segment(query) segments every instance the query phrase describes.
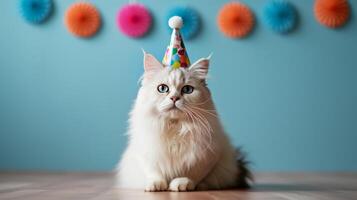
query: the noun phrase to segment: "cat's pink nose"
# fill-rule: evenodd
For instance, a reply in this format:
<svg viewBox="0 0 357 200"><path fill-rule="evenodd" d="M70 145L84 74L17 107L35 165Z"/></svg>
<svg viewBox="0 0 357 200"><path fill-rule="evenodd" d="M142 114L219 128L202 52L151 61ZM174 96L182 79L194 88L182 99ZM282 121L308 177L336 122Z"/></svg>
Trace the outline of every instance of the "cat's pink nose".
<svg viewBox="0 0 357 200"><path fill-rule="evenodd" d="M174 96L170 98L174 103L180 99L180 97Z"/></svg>

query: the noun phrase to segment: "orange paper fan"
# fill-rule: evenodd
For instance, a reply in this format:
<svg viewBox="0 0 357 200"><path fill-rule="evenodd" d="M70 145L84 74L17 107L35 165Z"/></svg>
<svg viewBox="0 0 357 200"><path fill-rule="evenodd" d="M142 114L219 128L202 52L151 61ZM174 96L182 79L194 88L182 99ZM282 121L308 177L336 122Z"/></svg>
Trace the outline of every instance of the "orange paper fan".
<svg viewBox="0 0 357 200"><path fill-rule="evenodd" d="M91 4L89 3L80 2L82 3L76 3L69 7L66 13L65 18L65 23L69 32L79 37L89 37L95 34L99 28L101 23L100 15L96 8Z"/></svg>
<svg viewBox="0 0 357 200"><path fill-rule="evenodd" d="M332 28L336 28L341 26L345 24L347 21L349 17L350 13L349 5L347 0L317 0L315 1L314 10L315 16L318 22L323 25Z"/></svg>
<svg viewBox="0 0 357 200"><path fill-rule="evenodd" d="M217 21L220 31L225 35L232 38L241 38L247 35L252 29L254 25L254 18L253 14L249 8L243 4L241 3L236 2L232 2L224 5L219 12L217 19Z"/></svg>

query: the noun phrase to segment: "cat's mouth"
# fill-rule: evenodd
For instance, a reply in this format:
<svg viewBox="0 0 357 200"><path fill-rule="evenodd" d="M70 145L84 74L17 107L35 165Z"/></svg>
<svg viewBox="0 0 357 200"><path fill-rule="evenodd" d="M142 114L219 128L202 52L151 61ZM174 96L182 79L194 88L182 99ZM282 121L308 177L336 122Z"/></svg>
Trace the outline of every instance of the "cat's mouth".
<svg viewBox="0 0 357 200"><path fill-rule="evenodd" d="M174 104L171 106L164 110L166 111L163 112L168 112L172 114L178 113L183 111L176 105Z"/></svg>
<svg viewBox="0 0 357 200"><path fill-rule="evenodd" d="M167 111L171 111L180 110L176 105L172 105L171 107L167 109Z"/></svg>
<svg viewBox="0 0 357 200"><path fill-rule="evenodd" d="M182 106L175 104L171 103L173 104L168 104L164 106L163 106L160 108L159 109L162 114L166 114L164 113L171 115L176 115L181 113L182 112L184 111L180 108Z"/></svg>
<svg viewBox="0 0 357 200"><path fill-rule="evenodd" d="M165 116L166 116L171 119L178 119L182 117L183 111L178 108L179 107L172 105L174 106L172 106L161 113Z"/></svg>

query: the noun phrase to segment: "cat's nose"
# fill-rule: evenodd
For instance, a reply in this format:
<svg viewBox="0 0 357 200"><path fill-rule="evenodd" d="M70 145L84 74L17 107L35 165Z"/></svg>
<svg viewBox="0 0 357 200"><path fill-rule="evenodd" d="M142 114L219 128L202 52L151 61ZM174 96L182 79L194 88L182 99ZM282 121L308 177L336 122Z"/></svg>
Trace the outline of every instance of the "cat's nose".
<svg viewBox="0 0 357 200"><path fill-rule="evenodd" d="M170 98L174 103L180 99L180 97L176 96L174 96Z"/></svg>

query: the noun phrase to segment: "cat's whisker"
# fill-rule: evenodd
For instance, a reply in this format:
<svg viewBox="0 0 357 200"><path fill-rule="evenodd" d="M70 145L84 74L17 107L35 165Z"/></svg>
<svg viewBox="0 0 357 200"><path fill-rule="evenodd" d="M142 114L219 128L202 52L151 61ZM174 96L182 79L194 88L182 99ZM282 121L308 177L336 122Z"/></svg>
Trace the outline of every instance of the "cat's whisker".
<svg viewBox="0 0 357 200"><path fill-rule="evenodd" d="M200 117L199 119L196 115L196 113L194 113L191 109L187 108L185 110L190 117L192 121L193 122L195 127L196 127L197 130L199 128L197 127L201 127L199 126L197 126L196 121L202 125L204 125L200 119ZM201 131L196 131L199 133L201 133Z"/></svg>
<svg viewBox="0 0 357 200"><path fill-rule="evenodd" d="M206 113L212 116L217 118L218 116L215 111L211 111L201 108L192 106L192 109L198 110L202 112Z"/></svg>
<svg viewBox="0 0 357 200"><path fill-rule="evenodd" d="M194 116L195 116L198 121L204 126L204 129L205 127L207 131L208 130L205 123L204 124L204 120L201 115L196 112L195 111L191 109L192 110L190 110L193 115Z"/></svg>
<svg viewBox="0 0 357 200"><path fill-rule="evenodd" d="M211 134L213 130L208 121L204 116L199 113L194 111L195 110L189 109L191 113L195 116L197 120L205 130L204 132L199 132L201 135L202 133L207 136L208 136L209 140L209 143L213 142L212 141L212 136Z"/></svg>
<svg viewBox="0 0 357 200"><path fill-rule="evenodd" d="M201 124L203 124L197 120L194 119L196 119L193 115L191 111L188 109L184 109L186 114L188 115L191 120L193 125L193 127L191 127L195 130L190 129L191 133L190 135L195 138L194 141L196 141L198 139L202 139L202 131L200 130L202 125L200 126L196 124L196 121ZM197 134L198 132L199 136ZM204 145L203 148L205 148Z"/></svg>
<svg viewBox="0 0 357 200"><path fill-rule="evenodd" d="M187 106L193 108L191 107L201 109L207 111L216 112L216 110L214 109L206 109L201 107L194 103L188 102L184 102L183 104Z"/></svg>
<svg viewBox="0 0 357 200"><path fill-rule="evenodd" d="M213 130L212 129L207 119L203 117L204 118L204 121L201 120L203 120L202 118L198 118L196 119L200 122L201 126L205 129L205 132L200 132L200 134L204 134L208 139L208 145L207 145L203 148L208 149L211 151L213 151L213 149L212 149L210 144L212 143L212 136L211 134ZM196 112L194 112L191 108L191 111L197 115L200 115Z"/></svg>
<svg viewBox="0 0 357 200"><path fill-rule="evenodd" d="M206 109L196 106L186 103L182 103L186 106L192 108L197 109L201 111L208 112L212 114L216 114L216 110L212 109Z"/></svg>
<svg viewBox="0 0 357 200"><path fill-rule="evenodd" d="M191 112L193 112L195 116L195 117L199 119L200 123L205 129L206 135L209 135L211 138L211 132L212 134L213 130L209 122L206 117L202 114L200 112L204 111L202 110L196 110L192 107L190 107ZM217 118L217 116L212 113L207 113L210 114L214 117Z"/></svg>
<svg viewBox="0 0 357 200"><path fill-rule="evenodd" d="M195 122L194 118L191 113L188 109L183 109L184 113L188 116L189 116L190 119L193 124L194 128L195 127L197 126ZM192 130L191 131L192 133Z"/></svg>
<svg viewBox="0 0 357 200"><path fill-rule="evenodd" d="M191 102L189 103L192 105L202 105L207 103L210 99L211 98L208 98L203 101L197 103Z"/></svg>
<svg viewBox="0 0 357 200"><path fill-rule="evenodd" d="M193 123L193 127L196 127L197 126L193 117L190 112L186 110L187 117L188 115L189 117L190 118L192 123ZM193 135L193 131L195 130L190 130Z"/></svg>

